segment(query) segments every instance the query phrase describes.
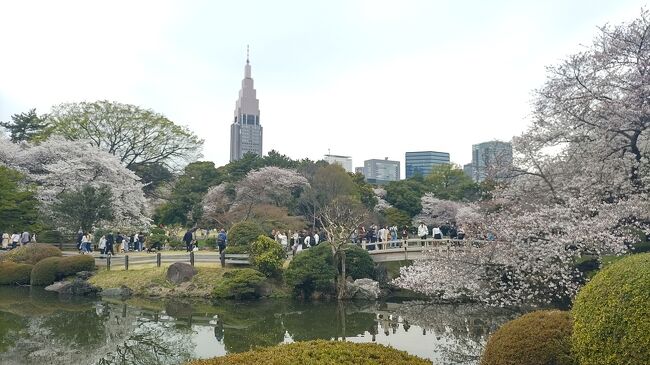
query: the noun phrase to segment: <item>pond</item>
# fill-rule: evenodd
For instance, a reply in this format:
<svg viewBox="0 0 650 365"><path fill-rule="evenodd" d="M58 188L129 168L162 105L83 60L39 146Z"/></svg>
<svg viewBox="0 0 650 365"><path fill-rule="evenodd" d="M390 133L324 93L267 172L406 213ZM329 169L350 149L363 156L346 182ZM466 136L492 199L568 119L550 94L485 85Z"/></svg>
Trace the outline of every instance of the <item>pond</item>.
<svg viewBox="0 0 650 365"><path fill-rule="evenodd" d="M437 305L420 302L345 303L327 302L307 303L284 300L237 303L232 302L218 303L194 301L131 299L126 301L79 298L66 298L35 288L13 288L1 287L0 292L0 363L5 365L16 364L143 364L181 364L190 358L204 358L245 351L252 347L316 339L343 339L347 341L381 343L432 360L434 364L476 364L488 336L502 324L520 314L518 310L491 308L478 305Z"/></svg>

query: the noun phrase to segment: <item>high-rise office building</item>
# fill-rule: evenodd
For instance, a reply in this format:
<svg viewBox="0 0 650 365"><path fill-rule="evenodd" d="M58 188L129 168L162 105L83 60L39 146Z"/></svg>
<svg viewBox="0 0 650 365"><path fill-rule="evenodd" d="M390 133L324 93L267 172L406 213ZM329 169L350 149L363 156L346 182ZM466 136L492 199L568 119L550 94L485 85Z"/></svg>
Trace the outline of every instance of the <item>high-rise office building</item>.
<svg viewBox="0 0 650 365"><path fill-rule="evenodd" d="M400 178L400 162L386 159L373 159L364 161L364 172L365 178L368 183L382 185L392 181L398 181Z"/></svg>
<svg viewBox="0 0 650 365"><path fill-rule="evenodd" d="M245 77L244 77L234 113L234 120L231 126L230 153L230 161L240 160L246 153L253 153L262 156L262 141L263 131L260 122L260 118L259 101L256 97L256 92L251 75L251 68L247 50L247 55L245 69Z"/></svg>
<svg viewBox="0 0 650 365"><path fill-rule="evenodd" d="M434 166L450 163L450 154L446 152L428 151L419 151L415 152L405 152L405 159L406 177L407 179L417 174L425 176L431 173Z"/></svg>
<svg viewBox="0 0 650 365"><path fill-rule="evenodd" d="M472 162L464 167L465 172L476 182L480 182L488 178L499 180L507 177L512 167L513 157L512 146L510 142L494 141L490 141L472 145Z"/></svg>
<svg viewBox="0 0 650 365"><path fill-rule="evenodd" d="M352 158L349 156L334 155L330 154L326 154L322 159L331 164L338 164L344 168L347 172L353 172L352 165Z"/></svg>

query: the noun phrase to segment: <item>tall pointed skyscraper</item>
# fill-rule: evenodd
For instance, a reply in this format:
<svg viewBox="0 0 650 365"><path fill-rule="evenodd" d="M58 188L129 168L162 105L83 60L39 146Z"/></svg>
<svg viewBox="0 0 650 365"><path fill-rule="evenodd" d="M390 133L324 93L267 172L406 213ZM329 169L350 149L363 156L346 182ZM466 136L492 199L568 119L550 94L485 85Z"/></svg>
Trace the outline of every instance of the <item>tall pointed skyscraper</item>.
<svg viewBox="0 0 650 365"><path fill-rule="evenodd" d="M260 118L259 101L256 97L256 91L254 88L249 59L248 46L244 77L234 113L234 120L231 126L230 155L230 161L240 160L246 153L251 152L262 157L262 128L260 124Z"/></svg>

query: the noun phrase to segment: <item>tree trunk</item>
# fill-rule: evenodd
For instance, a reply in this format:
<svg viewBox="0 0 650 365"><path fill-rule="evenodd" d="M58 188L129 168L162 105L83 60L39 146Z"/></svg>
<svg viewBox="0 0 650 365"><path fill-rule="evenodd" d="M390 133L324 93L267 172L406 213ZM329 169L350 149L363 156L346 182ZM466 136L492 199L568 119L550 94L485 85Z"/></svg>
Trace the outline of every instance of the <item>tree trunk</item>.
<svg viewBox="0 0 650 365"><path fill-rule="evenodd" d="M346 265L345 261L346 256L344 250L338 250L338 252L340 267L338 278L337 289L337 299L342 301L345 297L346 293Z"/></svg>

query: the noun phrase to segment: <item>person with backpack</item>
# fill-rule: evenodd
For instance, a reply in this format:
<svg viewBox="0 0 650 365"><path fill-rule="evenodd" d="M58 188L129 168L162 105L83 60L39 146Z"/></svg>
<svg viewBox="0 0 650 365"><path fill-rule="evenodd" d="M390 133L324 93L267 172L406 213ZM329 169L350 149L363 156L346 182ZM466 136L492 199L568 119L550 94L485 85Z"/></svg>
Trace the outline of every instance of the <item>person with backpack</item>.
<svg viewBox="0 0 650 365"><path fill-rule="evenodd" d="M80 229L77 234L76 242L79 252L82 252L83 250L82 244L83 240L83 231Z"/></svg>
<svg viewBox="0 0 650 365"><path fill-rule="evenodd" d="M225 267L225 251L227 243L227 235L224 229L221 229L217 236L216 240L218 251L219 249L221 267Z"/></svg>

